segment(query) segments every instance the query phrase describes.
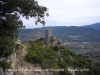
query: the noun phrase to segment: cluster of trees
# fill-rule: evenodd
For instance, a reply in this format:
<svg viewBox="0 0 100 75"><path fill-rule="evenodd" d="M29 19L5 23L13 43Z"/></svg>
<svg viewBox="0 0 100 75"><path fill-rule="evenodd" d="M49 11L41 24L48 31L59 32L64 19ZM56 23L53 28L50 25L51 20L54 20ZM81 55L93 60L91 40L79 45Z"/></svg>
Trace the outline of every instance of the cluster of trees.
<svg viewBox="0 0 100 75"><path fill-rule="evenodd" d="M11 53L12 55L12 53L14 49L14 42L15 42L14 38L17 37L19 29L23 28L24 26L22 20L20 19L20 15L26 18L27 19L29 19L29 17L34 17L36 19L35 24L37 24L39 22L44 25L45 25L44 16L48 16L47 10L48 10L46 7L38 5L38 2L34 0L0 0L0 57L8 57Z"/></svg>
<svg viewBox="0 0 100 75"><path fill-rule="evenodd" d="M93 63L91 60L83 58L82 56L79 56L74 53L71 51L66 49L66 48L62 46L56 47L58 46L51 46L49 47L45 46L41 40L38 40L30 43L30 47L27 56L26 54L26 59L32 63L37 63L41 65L43 69L44 68L56 68L54 69L61 68L62 68L66 71L55 72L56 75L62 75L67 74L65 75L70 75L72 74L68 71L68 67L79 68L79 69L82 68L89 68L89 71L81 71L83 72L79 71L76 71L76 74L78 75L82 74L80 75L94 75L94 74L98 75L100 74L99 69L100 71L100 66L97 66L99 65ZM59 58L58 52L59 50L61 54L61 58Z"/></svg>

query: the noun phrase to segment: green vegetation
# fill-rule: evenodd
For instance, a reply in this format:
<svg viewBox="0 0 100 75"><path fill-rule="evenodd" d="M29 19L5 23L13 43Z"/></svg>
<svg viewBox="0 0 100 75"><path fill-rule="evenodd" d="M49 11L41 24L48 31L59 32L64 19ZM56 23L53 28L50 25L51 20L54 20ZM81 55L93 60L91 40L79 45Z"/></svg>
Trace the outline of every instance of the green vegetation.
<svg viewBox="0 0 100 75"><path fill-rule="evenodd" d="M36 40L36 39L44 36L46 28L47 29L51 29L53 33L53 35L57 36L61 41L66 42L66 41L69 42L100 42L100 34L99 36L100 32L100 31L92 29L93 28L85 27L77 27L71 26L73 27L60 26L56 26L58 27L47 27L32 29L25 29L21 30L19 37L22 41L27 41Z"/></svg>
<svg viewBox="0 0 100 75"><path fill-rule="evenodd" d="M9 66L11 65L7 63L6 60L2 60L4 61L0 61L0 67L4 68L3 69L4 72L6 69L10 69L11 67Z"/></svg>
<svg viewBox="0 0 100 75"><path fill-rule="evenodd" d="M70 50L71 50L77 54L79 54L80 56L80 53L83 57L88 58L89 58L94 62L100 64L100 42L67 42L61 45L63 45L64 46Z"/></svg>
<svg viewBox="0 0 100 75"><path fill-rule="evenodd" d="M39 40L37 40L33 42L30 42L30 46L27 56L26 54L26 58L29 62L33 63L37 63L41 65L42 67L42 68L46 69L47 68L62 69L64 69L64 71L60 71L56 72L55 71L53 72L57 75L73 75L68 71L68 67L71 67L81 69L85 68L89 70L87 71L75 71L76 75L98 75L100 74L99 70L100 72L100 66L96 64L94 64L91 60L83 58L82 56L79 56L72 52L73 51L68 50L63 46L57 46L59 47L55 46L51 46L49 47L43 44L43 42ZM59 56L58 52L60 51L61 55Z"/></svg>
<svg viewBox="0 0 100 75"><path fill-rule="evenodd" d="M39 5L37 1L33 0L0 0L0 57L7 57L11 54L12 54L15 47L14 45L16 37L17 37L18 33L18 32L21 28L25 28L24 27L22 20L21 21L20 16L22 16L26 18L27 19L29 19L29 17L34 17L36 19L35 24L39 23L38 22L44 25L45 25L44 16L48 16L47 10L49 10L46 7L42 6Z"/></svg>

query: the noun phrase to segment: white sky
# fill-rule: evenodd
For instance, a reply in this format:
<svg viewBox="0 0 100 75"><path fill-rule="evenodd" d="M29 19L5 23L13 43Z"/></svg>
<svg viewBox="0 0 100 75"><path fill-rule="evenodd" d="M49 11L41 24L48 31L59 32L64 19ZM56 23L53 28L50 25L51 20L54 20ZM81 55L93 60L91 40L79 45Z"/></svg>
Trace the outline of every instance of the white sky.
<svg viewBox="0 0 100 75"><path fill-rule="evenodd" d="M40 5L46 6L49 10L49 12L48 10L50 16L49 17L45 17L46 24L45 26L78 26L87 25L95 23L100 22L100 0L37 0ZM40 24L36 25L34 23L34 19L26 20L23 18L22 17L23 22L27 29L28 28L32 28L43 27L43 25Z"/></svg>

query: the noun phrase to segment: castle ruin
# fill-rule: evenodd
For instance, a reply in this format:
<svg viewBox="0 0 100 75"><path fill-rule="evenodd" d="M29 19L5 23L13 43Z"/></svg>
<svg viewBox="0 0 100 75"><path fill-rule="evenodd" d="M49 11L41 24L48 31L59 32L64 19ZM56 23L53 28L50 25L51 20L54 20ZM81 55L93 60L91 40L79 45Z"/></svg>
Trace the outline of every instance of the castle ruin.
<svg viewBox="0 0 100 75"><path fill-rule="evenodd" d="M47 45L54 45L52 46L56 45L59 45L60 43L59 39L55 36L52 35L52 31L53 30L50 29L46 30L45 38L44 39L44 43Z"/></svg>
<svg viewBox="0 0 100 75"><path fill-rule="evenodd" d="M50 39L51 35L52 37L52 33L51 29L47 29L49 30L46 30L46 34L45 37L46 39Z"/></svg>

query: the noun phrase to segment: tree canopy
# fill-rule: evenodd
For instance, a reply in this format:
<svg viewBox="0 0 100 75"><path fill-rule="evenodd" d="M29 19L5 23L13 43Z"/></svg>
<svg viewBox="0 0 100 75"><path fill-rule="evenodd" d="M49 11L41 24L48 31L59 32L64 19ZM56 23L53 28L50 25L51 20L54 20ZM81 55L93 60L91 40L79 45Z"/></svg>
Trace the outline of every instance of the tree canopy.
<svg viewBox="0 0 100 75"><path fill-rule="evenodd" d="M38 2L34 0L1 0L0 3L0 18L1 16L4 20L5 19L5 15L11 14L15 15L15 13L17 17L18 16L22 15L22 16L27 18L25 19L29 19L29 17L34 17L36 19L36 23L39 22L43 24L46 22L44 22L44 18L45 14L47 17L49 14L47 12L48 9L46 7L38 5Z"/></svg>
<svg viewBox="0 0 100 75"><path fill-rule="evenodd" d="M8 56L13 52L14 48L14 44L15 40L14 42L14 37L17 36L18 32L18 30L24 27L22 20L20 19L20 15L21 15L27 19L31 18L29 17L33 17L37 20L35 20L35 24L39 23L38 22L44 25L45 25L44 16L49 16L49 14L47 12L48 9L44 6L40 6L37 1L33 0L0 0L0 56L6 57L7 56Z"/></svg>

